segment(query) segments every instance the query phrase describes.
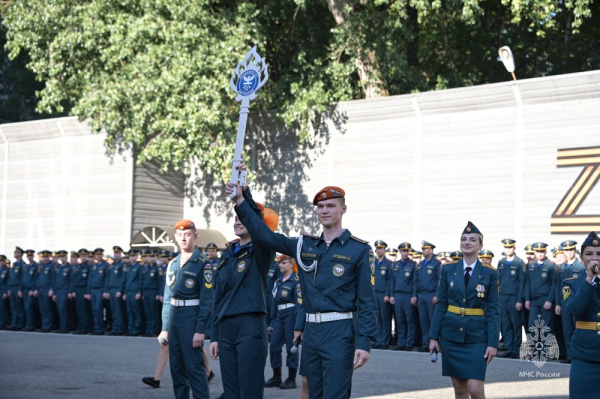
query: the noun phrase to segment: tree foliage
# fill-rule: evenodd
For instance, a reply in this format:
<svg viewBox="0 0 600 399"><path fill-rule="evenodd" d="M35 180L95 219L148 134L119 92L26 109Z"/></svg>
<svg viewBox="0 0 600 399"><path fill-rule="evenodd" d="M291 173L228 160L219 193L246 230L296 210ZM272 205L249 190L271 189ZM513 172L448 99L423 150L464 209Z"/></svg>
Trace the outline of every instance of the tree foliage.
<svg viewBox="0 0 600 399"><path fill-rule="evenodd" d="M600 5L592 0L250 0L24 0L11 2L2 15L8 41L6 47L13 59L28 56L28 67L45 86L39 91L38 112L68 112L90 121L94 129L107 131L106 146L113 153L132 146L139 161L157 159L164 168L181 168L191 156L209 173L225 175L233 149L239 107L228 84L234 66L254 44L269 63L270 80L252 106L264 110L275 110L282 123L300 128L306 138L310 119L338 101L489 83L510 79L496 55L499 46L510 45L515 55L519 79L588 70L600 67L600 28L590 17L600 15Z"/></svg>

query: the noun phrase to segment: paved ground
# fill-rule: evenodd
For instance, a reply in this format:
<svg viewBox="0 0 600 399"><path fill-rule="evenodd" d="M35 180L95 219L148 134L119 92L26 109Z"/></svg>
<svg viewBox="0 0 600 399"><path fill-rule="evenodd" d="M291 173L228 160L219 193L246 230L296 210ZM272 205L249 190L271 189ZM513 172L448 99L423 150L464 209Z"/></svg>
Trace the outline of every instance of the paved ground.
<svg viewBox="0 0 600 399"><path fill-rule="evenodd" d="M167 367L160 390L142 385L141 378L154 373L158 344L154 338L68 335L0 331L0 398L24 398L28 399L47 398L84 398L88 399L113 398L172 398L171 378ZM441 363L431 364L428 354L373 350L369 363L354 374L352 398L377 399L392 399L453 398L450 379L441 375ZM487 398L540 398L549 399L568 398L568 382L570 366L554 362L546 364L539 369L533 364L525 361L496 358L488 369L486 388ZM265 389L265 398L298 399L299 389L285 391L275 388ZM212 398L216 398L222 391L218 362L211 361L217 376L210 385ZM271 373L268 365L264 377L269 378Z"/></svg>

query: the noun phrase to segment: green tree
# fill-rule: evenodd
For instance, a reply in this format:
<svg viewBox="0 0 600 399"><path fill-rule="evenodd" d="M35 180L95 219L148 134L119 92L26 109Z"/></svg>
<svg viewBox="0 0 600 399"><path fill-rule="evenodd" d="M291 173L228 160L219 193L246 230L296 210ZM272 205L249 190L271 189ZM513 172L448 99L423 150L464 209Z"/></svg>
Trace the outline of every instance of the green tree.
<svg viewBox="0 0 600 399"><path fill-rule="evenodd" d="M515 54L518 78L525 78L582 71L600 68L600 25L592 23L591 16L600 15L600 3L589 0L280 0L25 0L9 2L2 16L8 39L6 47L12 58L29 56L28 67L43 84L37 109L41 112L68 112L90 122L95 130L107 131L106 147L113 153L132 147L140 163L155 158L164 168L181 168L190 157L208 173L226 177L233 147L239 109L228 84L234 66L254 44L269 63L270 80L253 104L254 110L275 110L279 120L289 127L299 128L300 138L306 138L310 122L339 101L498 82L510 79L497 57L497 48L508 44Z"/></svg>

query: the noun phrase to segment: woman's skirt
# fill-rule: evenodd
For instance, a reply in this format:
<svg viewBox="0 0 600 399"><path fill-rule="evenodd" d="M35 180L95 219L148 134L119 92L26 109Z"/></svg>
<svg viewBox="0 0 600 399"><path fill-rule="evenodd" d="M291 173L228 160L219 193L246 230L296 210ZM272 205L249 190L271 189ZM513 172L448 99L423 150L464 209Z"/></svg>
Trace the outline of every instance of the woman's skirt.
<svg viewBox="0 0 600 399"><path fill-rule="evenodd" d="M484 356L487 348L487 343L482 343L466 344L449 341L442 338L440 342L442 365L442 375L463 379L474 379L484 381L487 367L487 360Z"/></svg>

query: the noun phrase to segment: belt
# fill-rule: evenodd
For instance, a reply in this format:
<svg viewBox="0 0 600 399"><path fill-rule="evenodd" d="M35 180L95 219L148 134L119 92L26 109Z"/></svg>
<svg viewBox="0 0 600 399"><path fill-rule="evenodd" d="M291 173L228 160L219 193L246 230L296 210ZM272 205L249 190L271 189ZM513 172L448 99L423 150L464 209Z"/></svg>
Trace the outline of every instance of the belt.
<svg viewBox="0 0 600 399"><path fill-rule="evenodd" d="M296 305L293 303L287 303L285 304L281 304L277 306L278 310L282 310L293 307Z"/></svg>
<svg viewBox="0 0 600 399"><path fill-rule="evenodd" d="M200 300L198 299L184 300L176 299L172 298L170 302L171 305L177 307L193 306L197 306L200 304Z"/></svg>
<svg viewBox="0 0 600 399"><path fill-rule="evenodd" d="M466 308L460 308L456 306L450 305L449 305L446 311L463 316L467 315L468 316L484 316L485 314L484 309Z"/></svg>
<svg viewBox="0 0 600 399"><path fill-rule="evenodd" d="M576 321L576 327L577 329L594 330L600 331L600 322L590 322L580 321Z"/></svg>
<svg viewBox="0 0 600 399"><path fill-rule="evenodd" d="M337 321L337 320L352 319L353 317L352 312L328 312L326 313L317 313L313 314L307 313L306 316L306 321L319 324L324 322Z"/></svg>

